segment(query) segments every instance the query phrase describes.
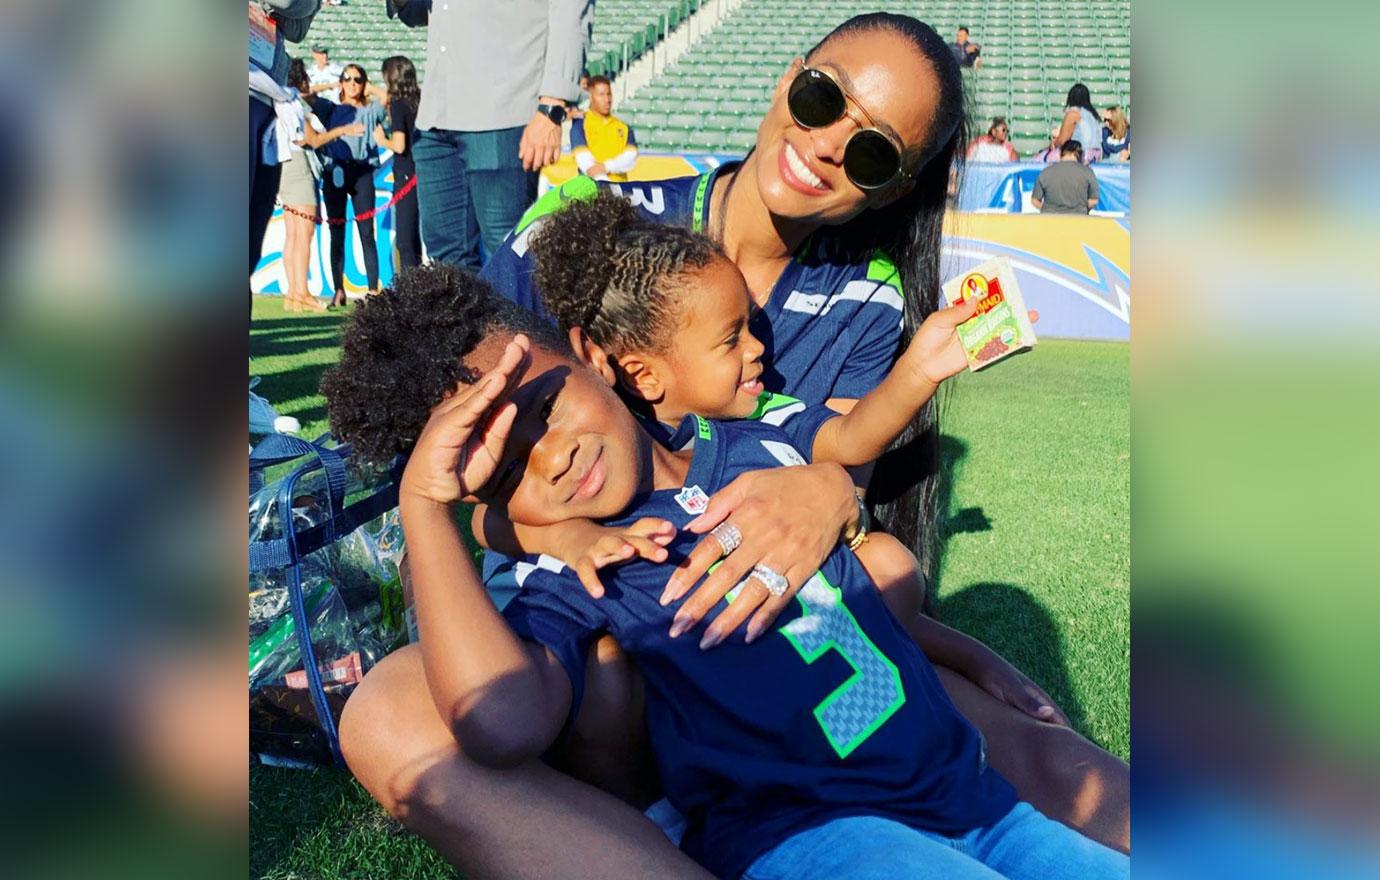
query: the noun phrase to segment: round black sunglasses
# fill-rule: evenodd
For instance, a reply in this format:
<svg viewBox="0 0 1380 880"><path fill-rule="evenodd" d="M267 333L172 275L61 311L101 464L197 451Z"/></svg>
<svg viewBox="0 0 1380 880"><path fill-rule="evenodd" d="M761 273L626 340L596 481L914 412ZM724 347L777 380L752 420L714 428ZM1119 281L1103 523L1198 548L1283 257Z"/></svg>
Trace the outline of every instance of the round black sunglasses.
<svg viewBox="0 0 1380 880"><path fill-rule="evenodd" d="M861 189L872 190L885 187L898 177L909 177L902 170L902 150L888 135L876 127L875 121L858 105L867 123L853 132L845 146L843 164L844 170L850 181ZM847 115L848 97L840 84L825 71L804 67L791 83L787 98L789 112L796 123L807 129L825 128Z"/></svg>

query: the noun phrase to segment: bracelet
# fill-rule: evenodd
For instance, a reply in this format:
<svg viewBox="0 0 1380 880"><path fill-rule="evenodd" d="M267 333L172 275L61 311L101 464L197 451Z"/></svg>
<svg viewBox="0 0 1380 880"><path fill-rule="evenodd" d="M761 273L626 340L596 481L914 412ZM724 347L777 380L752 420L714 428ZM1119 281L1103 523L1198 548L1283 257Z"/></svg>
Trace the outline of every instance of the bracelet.
<svg viewBox="0 0 1380 880"><path fill-rule="evenodd" d="M871 524L869 512L862 492L855 492L855 498L858 505L859 517L855 533L851 537L844 535L849 551L855 551L868 541L868 532Z"/></svg>

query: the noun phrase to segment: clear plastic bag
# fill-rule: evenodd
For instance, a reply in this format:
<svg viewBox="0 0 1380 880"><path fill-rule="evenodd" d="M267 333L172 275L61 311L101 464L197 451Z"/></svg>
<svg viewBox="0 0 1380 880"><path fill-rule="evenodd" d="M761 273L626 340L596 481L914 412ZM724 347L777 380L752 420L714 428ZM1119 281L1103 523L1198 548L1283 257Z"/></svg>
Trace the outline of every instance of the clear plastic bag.
<svg viewBox="0 0 1380 880"><path fill-rule="evenodd" d="M337 540L301 557L297 565L312 647L328 709L337 719L346 699L366 672L384 655L407 641L406 621L398 611L402 602L396 561L402 544L396 509L369 522ZM311 694L289 596L290 568L273 568L249 573L249 685L252 749L269 754L325 762L332 759ZM297 537L331 518L324 471L303 474L294 488L291 516ZM277 480L254 494L248 503L250 543L271 541L283 537L283 511L278 510L282 482ZM346 504L377 489L384 478L378 471L350 468L347 475ZM380 552L379 536L385 536L386 550Z"/></svg>

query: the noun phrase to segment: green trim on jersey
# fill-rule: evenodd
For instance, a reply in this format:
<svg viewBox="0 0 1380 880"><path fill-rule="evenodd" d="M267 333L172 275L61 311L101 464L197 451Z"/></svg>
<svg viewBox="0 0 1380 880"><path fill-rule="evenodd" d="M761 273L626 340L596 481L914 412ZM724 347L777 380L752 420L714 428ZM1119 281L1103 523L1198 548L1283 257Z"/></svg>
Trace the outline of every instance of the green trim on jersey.
<svg viewBox="0 0 1380 880"><path fill-rule="evenodd" d="M592 200L598 193L598 184L591 178L580 175L550 190L533 204L522 216L514 232L519 235L536 220L555 212L568 202L578 200Z"/></svg>
<svg viewBox="0 0 1380 880"><path fill-rule="evenodd" d="M841 590L828 581L822 572L817 571L795 596L802 608L802 616L778 630L792 645L807 665L814 663L830 651L836 651L854 669L853 674L814 708L813 713L827 740L841 759L845 759L894 715L907 701L898 668L868 637L843 601Z"/></svg>
<svg viewBox="0 0 1380 880"><path fill-rule="evenodd" d="M699 438L703 440L708 440L712 439L711 426L709 422L696 414L697 429Z"/></svg>
<svg viewBox="0 0 1380 880"><path fill-rule="evenodd" d="M831 651L836 651L853 670L852 674L813 708L812 713L826 738L840 759L845 759L868 739L906 703L906 695L898 668L868 637L842 599L842 591L830 583L822 571L816 571L795 596L802 609L802 617L778 629L808 666ZM725 595L726 604L732 605L747 582L746 578ZM724 560L720 560L709 568L711 574Z"/></svg>
<svg viewBox="0 0 1380 880"><path fill-rule="evenodd" d="M693 232L700 233L704 231L703 212L709 184L712 172L706 172L700 176L696 186L691 217Z"/></svg>
<svg viewBox="0 0 1380 880"><path fill-rule="evenodd" d="M904 292L897 268L890 258L878 249L873 254L869 263L866 276L868 280L880 282L891 286L904 296Z"/></svg>
<svg viewBox="0 0 1380 880"><path fill-rule="evenodd" d="M756 407L752 413L744 418L751 420L760 420L767 414L775 410L800 403L799 399L786 395L765 391L757 397Z"/></svg>

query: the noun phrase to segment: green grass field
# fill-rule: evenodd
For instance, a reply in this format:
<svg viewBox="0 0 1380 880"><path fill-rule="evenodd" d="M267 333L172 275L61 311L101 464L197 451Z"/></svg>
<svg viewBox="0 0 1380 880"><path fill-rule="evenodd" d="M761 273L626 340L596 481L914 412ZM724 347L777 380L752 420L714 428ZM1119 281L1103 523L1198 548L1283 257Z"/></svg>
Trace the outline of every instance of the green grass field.
<svg viewBox="0 0 1380 880"><path fill-rule="evenodd" d="M984 640L1042 685L1070 716L1080 731L1112 752L1129 759L1130 361L1127 344L1046 341L1035 350L977 375L963 375L953 382L944 404L944 452L953 477L947 493L946 541L939 571L939 614L941 619ZM343 770L299 771L257 767L251 769L251 876L263 878L456 877L427 845L395 824ZM335 314L285 314L276 296L255 300L250 344L251 374L263 377L257 390L284 414L298 417L309 439L326 429L324 401L316 392L321 371L334 361L342 316Z"/></svg>

